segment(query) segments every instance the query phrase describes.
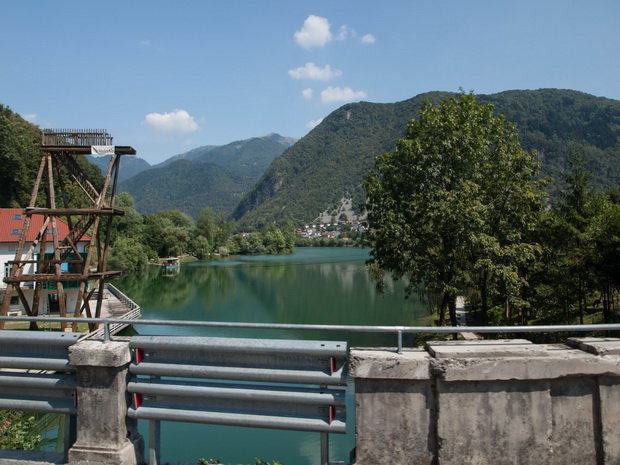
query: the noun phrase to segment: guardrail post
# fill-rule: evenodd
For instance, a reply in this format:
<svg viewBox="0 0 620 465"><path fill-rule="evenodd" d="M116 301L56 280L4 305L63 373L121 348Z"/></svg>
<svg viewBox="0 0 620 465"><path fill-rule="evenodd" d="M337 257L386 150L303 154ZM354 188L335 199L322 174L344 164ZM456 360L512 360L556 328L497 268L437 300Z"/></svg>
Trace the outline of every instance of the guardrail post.
<svg viewBox="0 0 620 465"><path fill-rule="evenodd" d="M76 439L77 429L77 420L75 415L64 415L64 433L63 437L64 451L64 460L68 462L68 455L70 447L72 446Z"/></svg>
<svg viewBox="0 0 620 465"><path fill-rule="evenodd" d="M136 422L127 417L129 398L127 391L128 369L130 362L130 354L127 342L117 341L104 342L93 340L86 340L73 345L69 352L70 361L77 369L77 395L78 401L77 440L69 451L69 463L77 465L99 463L123 465L138 465L144 463L144 442L137 430Z"/></svg>
<svg viewBox="0 0 620 465"><path fill-rule="evenodd" d="M328 433L326 433L322 432L321 434L320 432L321 461L321 465L329 465L329 437Z"/></svg>

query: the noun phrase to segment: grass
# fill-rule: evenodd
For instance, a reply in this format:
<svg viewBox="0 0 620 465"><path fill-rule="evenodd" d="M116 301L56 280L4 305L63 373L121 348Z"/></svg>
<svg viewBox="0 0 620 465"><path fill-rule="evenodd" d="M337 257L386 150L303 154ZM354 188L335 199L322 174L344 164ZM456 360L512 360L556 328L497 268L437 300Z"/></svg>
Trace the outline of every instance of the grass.
<svg viewBox="0 0 620 465"><path fill-rule="evenodd" d="M30 323L26 321L14 321L16 322L7 321L5 324L5 330L29 330ZM39 322L39 329L43 331L60 331L60 323L51 323ZM89 331L87 323L78 323L77 332L87 332Z"/></svg>

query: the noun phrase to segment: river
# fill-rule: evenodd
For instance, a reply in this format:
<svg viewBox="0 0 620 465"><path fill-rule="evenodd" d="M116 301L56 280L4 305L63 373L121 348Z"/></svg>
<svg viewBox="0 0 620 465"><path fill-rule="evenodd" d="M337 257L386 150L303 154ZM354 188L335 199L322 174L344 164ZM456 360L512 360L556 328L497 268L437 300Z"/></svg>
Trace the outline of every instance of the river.
<svg viewBox="0 0 620 465"><path fill-rule="evenodd" d="M402 282L390 283L385 294L378 294L365 268L369 250L354 248L297 248L294 254L281 256L234 256L184 264L176 274L166 275L154 268L114 280L113 284L141 306L143 318L152 319L311 324L360 325L419 325L427 315L426 307L414 296L406 300ZM164 422L162 426L162 461L179 461L194 463L200 458L216 459L225 464L254 464L255 458L271 462L276 460L285 465L313 465L319 463L319 433L311 433ZM142 335L198 335L228 337L257 337L302 339L346 340L350 346L395 346L397 342L395 334L258 330L221 328L199 328L137 325L135 329ZM354 418L353 395L347 407L347 435L330 435L330 460L348 461L350 451L354 446ZM141 421L140 430L148 438L148 423Z"/></svg>

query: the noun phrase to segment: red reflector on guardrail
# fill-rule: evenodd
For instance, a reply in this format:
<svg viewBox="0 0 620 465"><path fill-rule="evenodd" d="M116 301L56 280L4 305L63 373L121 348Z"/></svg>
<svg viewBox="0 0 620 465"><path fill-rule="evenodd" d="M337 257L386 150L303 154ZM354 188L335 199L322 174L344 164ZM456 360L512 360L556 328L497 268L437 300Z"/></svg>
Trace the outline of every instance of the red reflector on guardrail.
<svg viewBox="0 0 620 465"><path fill-rule="evenodd" d="M136 349L135 353L136 363L137 364L142 363L140 362L144 360L144 351L141 349Z"/></svg>
<svg viewBox="0 0 620 465"><path fill-rule="evenodd" d="M142 394L138 393L134 393L134 405L136 409L140 407L143 401L143 397Z"/></svg>

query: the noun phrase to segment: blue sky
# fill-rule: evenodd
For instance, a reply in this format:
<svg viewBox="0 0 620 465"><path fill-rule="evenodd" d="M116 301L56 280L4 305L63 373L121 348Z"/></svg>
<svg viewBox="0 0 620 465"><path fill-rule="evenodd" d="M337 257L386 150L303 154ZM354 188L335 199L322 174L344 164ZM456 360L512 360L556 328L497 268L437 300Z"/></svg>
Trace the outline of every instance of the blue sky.
<svg viewBox="0 0 620 465"><path fill-rule="evenodd" d="M433 90L458 91L459 87L482 95L514 89L564 88L620 100L620 2L616 0L486 0L388 0L384 1L312 0L142 1L73 1L0 0L0 102L42 128L106 128L114 137L115 145L132 145L151 165L201 145L219 145L272 132L300 138L332 111L349 101L396 102Z"/></svg>

